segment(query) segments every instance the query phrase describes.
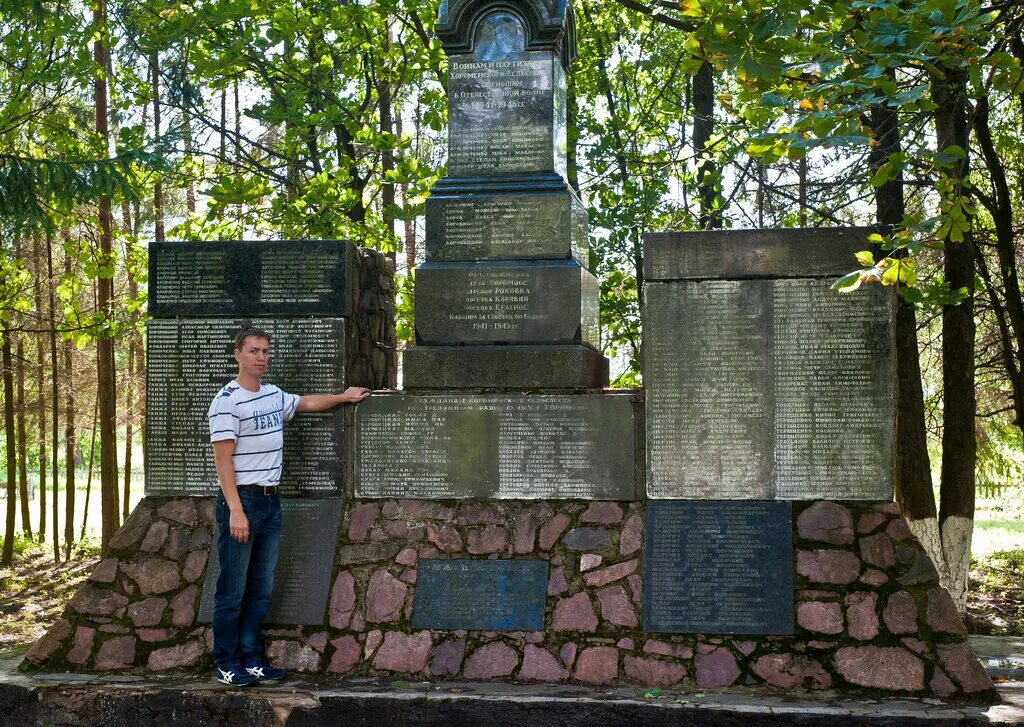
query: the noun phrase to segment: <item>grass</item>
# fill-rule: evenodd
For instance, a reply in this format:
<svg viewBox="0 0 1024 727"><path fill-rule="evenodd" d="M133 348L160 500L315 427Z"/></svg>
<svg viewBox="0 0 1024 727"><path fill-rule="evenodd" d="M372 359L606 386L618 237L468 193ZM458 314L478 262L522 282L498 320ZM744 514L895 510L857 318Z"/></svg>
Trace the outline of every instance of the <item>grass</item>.
<svg viewBox="0 0 1024 727"><path fill-rule="evenodd" d="M996 551L983 560L972 559L968 613L968 628L973 633L1014 636L1024 636L1024 550L1018 539L1018 547L1012 550Z"/></svg>

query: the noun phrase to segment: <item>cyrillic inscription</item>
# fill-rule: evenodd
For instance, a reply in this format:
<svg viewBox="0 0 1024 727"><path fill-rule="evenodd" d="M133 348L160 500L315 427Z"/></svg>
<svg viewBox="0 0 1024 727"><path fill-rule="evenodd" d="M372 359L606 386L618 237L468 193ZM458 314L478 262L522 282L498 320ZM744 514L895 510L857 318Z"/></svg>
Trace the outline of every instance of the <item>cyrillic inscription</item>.
<svg viewBox="0 0 1024 727"><path fill-rule="evenodd" d="M543 629L548 577L548 562L532 560L443 560L420 559L411 626L416 629L517 630L538 631Z"/></svg>
<svg viewBox="0 0 1024 727"><path fill-rule="evenodd" d="M646 632L766 634L793 634L792 508L789 502L736 501L652 501L647 503L646 528L643 627Z"/></svg>

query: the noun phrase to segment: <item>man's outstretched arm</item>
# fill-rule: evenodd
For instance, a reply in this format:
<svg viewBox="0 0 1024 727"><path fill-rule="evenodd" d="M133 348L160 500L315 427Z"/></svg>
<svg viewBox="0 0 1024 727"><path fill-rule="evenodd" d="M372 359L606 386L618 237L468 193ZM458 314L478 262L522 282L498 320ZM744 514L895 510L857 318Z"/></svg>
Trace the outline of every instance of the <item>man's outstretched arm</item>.
<svg viewBox="0 0 1024 727"><path fill-rule="evenodd" d="M370 390L362 387L349 387L344 393L327 395L306 395L300 396L296 409L296 413L325 411L341 404L350 403L357 403L370 396Z"/></svg>

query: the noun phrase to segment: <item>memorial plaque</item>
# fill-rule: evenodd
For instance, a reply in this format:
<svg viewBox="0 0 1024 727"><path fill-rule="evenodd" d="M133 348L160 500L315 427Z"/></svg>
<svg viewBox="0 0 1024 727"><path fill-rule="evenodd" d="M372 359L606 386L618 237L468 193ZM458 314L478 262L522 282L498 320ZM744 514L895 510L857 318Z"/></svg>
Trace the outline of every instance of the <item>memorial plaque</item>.
<svg viewBox="0 0 1024 727"><path fill-rule="evenodd" d="M635 500L637 478L634 398L630 394L572 395L512 394L452 395L376 395L362 403L355 414L355 497L362 498L398 497L424 499L490 498L495 499L584 499Z"/></svg>
<svg viewBox="0 0 1024 727"><path fill-rule="evenodd" d="M423 264L416 269L416 342L424 344L502 343L584 343L595 347L599 346L599 288L596 278L574 261L523 261L514 263L503 262Z"/></svg>
<svg viewBox="0 0 1024 727"><path fill-rule="evenodd" d="M892 494L893 378L894 367L891 338L893 290L876 286L848 296L831 291L828 279L771 280L646 283L644 311L648 497L658 499L890 499Z"/></svg>
<svg viewBox="0 0 1024 727"><path fill-rule="evenodd" d="M513 631L541 631L544 627L544 615L547 596L548 561L530 560L443 560L421 559L419 563L411 624L414 629Z"/></svg>
<svg viewBox="0 0 1024 727"><path fill-rule="evenodd" d="M243 321L228 319L155 319L148 322L147 425L146 494L152 496L215 494L219 489L209 437L207 413L215 394L237 375L238 368L233 356L233 338ZM317 319L275 319L251 321L272 335L271 363L264 380L294 394L337 393L345 389L345 346L346 320L338 318ZM300 414L285 426L282 491L289 496L335 496L343 490L342 447L345 412L339 408L330 412Z"/></svg>
<svg viewBox="0 0 1024 727"><path fill-rule="evenodd" d="M354 292L351 282L353 248L350 242L318 240L311 241L155 242L149 246L149 311L152 316L274 316L283 315L350 316Z"/></svg>
<svg viewBox="0 0 1024 727"><path fill-rule="evenodd" d="M466 389L489 388L530 389L601 389L608 386L609 378L608 359L590 347L577 345L433 346L418 345L407 348L403 356L403 389Z"/></svg>
<svg viewBox="0 0 1024 727"><path fill-rule="evenodd" d="M526 50L526 31L520 19L510 12L499 10L485 16L477 25L473 53L449 57L449 175L453 177L489 177L550 172L566 174L565 94L566 80L560 60L554 50Z"/></svg>
<svg viewBox="0 0 1024 727"><path fill-rule="evenodd" d="M787 502L745 501L662 501L647 503L645 543L643 629L647 632L718 634L793 634L794 628L793 557L791 504Z"/></svg>
<svg viewBox="0 0 1024 727"><path fill-rule="evenodd" d="M584 266L589 265L588 218L582 203L569 191L559 194L545 193L439 196L435 193L426 202L426 262L479 260L484 259L574 259Z"/></svg>
<svg viewBox="0 0 1024 727"><path fill-rule="evenodd" d="M337 543L343 501L339 498L313 500L282 499L281 504L282 527L279 558L275 574L271 608L265 620L266 624L317 625L324 623L333 565L333 554ZM209 623L212 619L216 580L220 571L215 524L215 533L200 602L199 622Z"/></svg>
<svg viewBox="0 0 1024 727"><path fill-rule="evenodd" d="M867 238L876 228L836 228L724 230L647 234L644 238L644 273L646 281L713 279L811 277L840 276L860 267L854 253L874 248Z"/></svg>

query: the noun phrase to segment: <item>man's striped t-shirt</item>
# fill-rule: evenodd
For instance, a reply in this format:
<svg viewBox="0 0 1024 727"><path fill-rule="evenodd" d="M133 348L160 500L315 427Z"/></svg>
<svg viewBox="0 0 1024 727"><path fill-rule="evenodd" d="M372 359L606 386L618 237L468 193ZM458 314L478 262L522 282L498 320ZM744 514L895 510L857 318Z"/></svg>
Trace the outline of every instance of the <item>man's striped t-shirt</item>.
<svg viewBox="0 0 1024 727"><path fill-rule="evenodd" d="M233 380L217 394L208 411L211 442L231 439L236 441L232 459L238 485L261 484L278 484L281 478L283 447L283 425L294 416L299 400L299 396L284 392L274 385L262 384L258 392L248 391Z"/></svg>

